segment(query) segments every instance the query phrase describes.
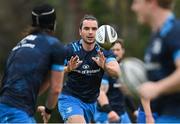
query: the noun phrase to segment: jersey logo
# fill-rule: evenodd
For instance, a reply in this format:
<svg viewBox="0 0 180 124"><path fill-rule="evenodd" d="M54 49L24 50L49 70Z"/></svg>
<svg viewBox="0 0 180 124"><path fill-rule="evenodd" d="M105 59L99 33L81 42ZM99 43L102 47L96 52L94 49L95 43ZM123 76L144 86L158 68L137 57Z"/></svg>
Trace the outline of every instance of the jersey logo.
<svg viewBox="0 0 180 124"><path fill-rule="evenodd" d="M35 44L29 43L27 43L27 40L36 40L34 39L38 36L32 35L28 35L30 36L26 36L22 41L21 39L20 43L19 43L11 50L14 51L20 48L25 47L30 48L34 48L35 46Z"/></svg>
<svg viewBox="0 0 180 124"><path fill-rule="evenodd" d="M68 107L66 110L66 113L71 113L72 111L72 107Z"/></svg>
<svg viewBox="0 0 180 124"><path fill-rule="evenodd" d="M161 51L162 43L160 38L159 38L155 39L155 40L152 47L152 52L155 54L159 54Z"/></svg>
<svg viewBox="0 0 180 124"><path fill-rule="evenodd" d="M85 69L89 69L90 66L86 64L85 64L81 66L83 67L81 68Z"/></svg>

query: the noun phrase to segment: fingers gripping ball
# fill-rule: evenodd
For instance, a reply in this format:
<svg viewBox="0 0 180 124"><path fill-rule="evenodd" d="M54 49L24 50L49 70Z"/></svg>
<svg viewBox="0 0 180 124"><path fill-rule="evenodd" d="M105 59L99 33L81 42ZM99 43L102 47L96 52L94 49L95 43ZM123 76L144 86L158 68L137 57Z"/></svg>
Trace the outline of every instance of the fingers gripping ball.
<svg viewBox="0 0 180 124"><path fill-rule="evenodd" d="M96 32L96 41L99 45L105 49L109 50L111 48L113 41L114 43L117 39L118 38L117 33L114 29L114 28L109 25L104 25L100 26Z"/></svg>
<svg viewBox="0 0 180 124"><path fill-rule="evenodd" d="M122 72L120 76L120 79L123 84L128 88L132 95L135 95L133 96L138 97L138 87L143 83L147 81L147 74L144 62L139 59L132 57L127 58L123 59L120 67Z"/></svg>

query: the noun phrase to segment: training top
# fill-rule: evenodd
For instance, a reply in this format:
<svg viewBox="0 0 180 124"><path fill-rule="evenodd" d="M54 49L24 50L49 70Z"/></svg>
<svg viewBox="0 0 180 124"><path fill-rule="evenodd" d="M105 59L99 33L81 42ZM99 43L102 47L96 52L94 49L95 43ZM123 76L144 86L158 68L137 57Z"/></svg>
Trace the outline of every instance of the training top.
<svg viewBox="0 0 180 124"><path fill-rule="evenodd" d="M42 84L47 75L47 74L50 70L59 71L63 71L64 69L64 65L65 53L64 46L59 41L59 40L52 36L48 35L45 33L40 33L36 34L32 34L27 36L18 43L12 50L8 58L4 74L2 81L2 85L0 93L0 103L6 104L10 106L15 107L22 110L27 112L29 115L33 115L36 110L36 107L35 109L38 94L40 87Z"/></svg>
<svg viewBox="0 0 180 124"><path fill-rule="evenodd" d="M150 42L146 50L144 60L146 64L146 66L148 70L148 79L151 81L158 81L172 74L175 70L176 69L175 62L178 59L180 59L180 21L176 20L173 14L168 17L168 18L161 28L160 28L158 32L154 32L151 37ZM180 93L174 93L176 94L166 95L160 97L152 102L152 109L154 112L158 112L158 114L175 114L179 115L180 113Z"/></svg>
<svg viewBox="0 0 180 124"><path fill-rule="evenodd" d="M71 95L77 98L78 98L84 102L88 103L92 103L96 101L99 94L99 90L101 82L102 77L104 73L104 70L97 65L92 59L92 57L97 57L98 55L97 51L99 50L103 51L104 54L106 58L106 63L110 62L111 61L116 61L115 57L112 51L110 51L102 50L98 44L96 44L93 50L89 51L85 51L82 46L82 40L80 40L71 43L67 45L66 51L68 55L67 56L67 63L70 59L72 55L73 56L78 55L80 60L83 61L81 65L74 70L68 73L67 78L67 80L63 88L63 94Z"/></svg>

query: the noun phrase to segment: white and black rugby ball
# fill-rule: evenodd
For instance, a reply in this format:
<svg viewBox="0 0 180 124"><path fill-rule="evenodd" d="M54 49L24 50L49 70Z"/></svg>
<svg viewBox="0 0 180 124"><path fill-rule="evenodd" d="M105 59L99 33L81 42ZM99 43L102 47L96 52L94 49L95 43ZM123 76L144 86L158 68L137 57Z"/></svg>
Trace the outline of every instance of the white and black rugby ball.
<svg viewBox="0 0 180 124"><path fill-rule="evenodd" d="M132 94L137 97L138 97L138 93L137 88L143 83L147 81L147 74L144 62L137 58L133 57L128 57L130 58L126 58L121 61L121 66L120 64L121 72L122 72L120 76L121 83L122 83L128 88L131 93Z"/></svg>
<svg viewBox="0 0 180 124"><path fill-rule="evenodd" d="M114 28L109 25L104 25L100 26L96 32L96 40L98 44L102 47L106 49L110 49L112 45L112 43L116 41L118 37L117 34L117 33Z"/></svg>

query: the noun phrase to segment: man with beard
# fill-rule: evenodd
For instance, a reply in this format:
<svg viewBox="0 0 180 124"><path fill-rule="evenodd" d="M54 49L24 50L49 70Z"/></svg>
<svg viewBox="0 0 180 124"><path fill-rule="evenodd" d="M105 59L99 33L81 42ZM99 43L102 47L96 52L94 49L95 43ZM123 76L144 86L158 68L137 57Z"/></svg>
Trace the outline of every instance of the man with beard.
<svg viewBox="0 0 180 124"><path fill-rule="evenodd" d="M93 115L96 111L96 107L95 103L99 94L100 83L105 70L112 76L118 77L120 71L119 66L112 52L107 51L101 49L99 45L95 41L95 35L98 28L98 21L94 16L90 15L85 15L80 23L79 32L82 39L71 43L67 47L67 66L64 71L67 72L67 80L64 85L62 93L59 97L59 101L58 105L59 111L62 116L64 121L68 123L89 123L93 119Z"/></svg>

